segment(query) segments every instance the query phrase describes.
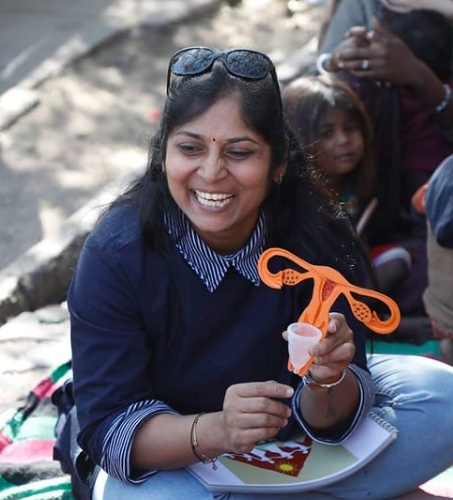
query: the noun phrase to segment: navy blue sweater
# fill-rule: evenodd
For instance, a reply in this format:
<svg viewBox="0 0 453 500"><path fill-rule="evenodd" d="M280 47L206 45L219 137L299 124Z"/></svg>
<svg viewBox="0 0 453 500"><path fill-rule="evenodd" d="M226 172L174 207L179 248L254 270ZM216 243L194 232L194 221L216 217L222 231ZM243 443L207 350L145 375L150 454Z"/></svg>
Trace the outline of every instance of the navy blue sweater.
<svg viewBox="0 0 453 500"><path fill-rule="evenodd" d="M142 421L158 411L172 411L183 414L221 410L225 391L232 384L250 381L275 380L298 387L301 379L287 371L287 345L281 336L288 324L296 320L310 299L311 283L275 290L264 285L256 286L231 267L219 286L212 293L188 264L168 235L168 251L162 256L144 244L141 237L138 215L131 208L117 207L100 222L87 239L71 284L68 300L71 316L71 335L73 356L75 396L81 430L80 443L85 450L110 473L124 480L130 480L129 451L132 436ZM364 327L353 318L345 304L340 303L334 309L344 313L355 334L356 349L355 364L366 370ZM137 416L132 426L128 424L122 431L129 443L117 441L112 431L135 412ZM105 455L108 442L112 448L128 449L116 465L111 465Z"/></svg>

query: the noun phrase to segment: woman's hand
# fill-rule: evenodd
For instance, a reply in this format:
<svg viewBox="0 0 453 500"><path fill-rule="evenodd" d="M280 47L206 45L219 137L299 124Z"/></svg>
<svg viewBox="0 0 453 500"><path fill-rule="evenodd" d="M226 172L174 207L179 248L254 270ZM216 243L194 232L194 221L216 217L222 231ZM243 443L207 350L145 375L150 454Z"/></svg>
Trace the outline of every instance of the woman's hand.
<svg viewBox="0 0 453 500"><path fill-rule="evenodd" d="M342 314L332 312L329 316L329 322L326 337L319 343L310 348L309 353L314 358L313 363L310 368L310 372L315 379L320 381L330 379L346 370L354 357L355 349L353 333Z"/></svg>
<svg viewBox="0 0 453 500"><path fill-rule="evenodd" d="M319 386L317 391L306 387L300 401L300 410L305 421L315 429L331 429L338 425L343 425L350 420L357 410L360 398L360 394L356 376L348 368L352 361L356 350L353 337L353 333L342 314L338 313L330 313L326 337L320 342L309 349L309 353L313 358L313 362L310 368L311 377L320 383L341 379L340 383L330 388L323 388ZM283 336L287 338L286 331ZM345 376L341 377L344 371Z"/></svg>
<svg viewBox="0 0 453 500"><path fill-rule="evenodd" d="M310 347L309 354L314 358L313 363L310 368L310 373L319 381L330 379L337 375L341 375L342 371L347 369L355 354L355 348L352 330L349 327L343 314L333 312L329 314L329 322L326 336L321 342ZM287 331L284 331L282 335L287 342L288 338Z"/></svg>
<svg viewBox="0 0 453 500"><path fill-rule="evenodd" d="M291 410L287 403L281 400L292 397L294 391L292 387L272 381L255 382L236 384L229 387L226 392L223 406L224 448L229 451L239 453L246 453L251 451L257 442L275 437L279 430L287 425Z"/></svg>

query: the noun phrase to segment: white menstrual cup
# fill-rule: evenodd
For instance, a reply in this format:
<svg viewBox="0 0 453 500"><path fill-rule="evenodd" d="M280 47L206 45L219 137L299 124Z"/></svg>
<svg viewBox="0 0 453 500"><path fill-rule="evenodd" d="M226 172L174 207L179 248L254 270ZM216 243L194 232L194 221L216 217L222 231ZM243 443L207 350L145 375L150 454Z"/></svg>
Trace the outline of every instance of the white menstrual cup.
<svg viewBox="0 0 453 500"><path fill-rule="evenodd" d="M308 352L309 347L319 342L321 338L321 332L319 329L308 323L301 323L297 322L289 325L287 329L288 335L288 350L290 359L294 367L294 372L297 373L310 359Z"/></svg>

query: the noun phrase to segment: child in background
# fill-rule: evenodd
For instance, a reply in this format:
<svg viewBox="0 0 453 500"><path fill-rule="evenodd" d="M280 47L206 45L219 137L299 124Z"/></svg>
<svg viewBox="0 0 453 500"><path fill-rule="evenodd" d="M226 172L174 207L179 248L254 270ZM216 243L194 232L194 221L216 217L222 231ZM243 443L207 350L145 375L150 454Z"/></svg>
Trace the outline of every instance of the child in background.
<svg viewBox="0 0 453 500"><path fill-rule="evenodd" d="M290 83L284 90L282 95L285 114L290 126L315 168L323 178L326 187L348 215L369 254L375 272L376 288L392 297L400 304L399 299L411 275L413 265L411 255L407 249L398 245L395 241L373 246L368 243L372 238L374 226L374 217L379 216L378 189L375 159L373 134L367 112L357 94L343 81L332 75L302 76ZM427 316L406 316L402 310L403 316L400 325L393 335L391 340L421 344L432 337L432 331Z"/></svg>
<svg viewBox="0 0 453 500"><path fill-rule="evenodd" d="M283 93L284 110L290 125L304 149L324 178L327 188L347 213L356 227L365 211L376 206L376 180L374 156L372 146L372 134L370 122L362 104L356 95L342 81L328 75L321 76L306 76L298 78L286 87ZM361 234L364 228L362 223L359 231Z"/></svg>
<svg viewBox="0 0 453 500"><path fill-rule="evenodd" d="M372 225L373 215L378 207L376 174L372 130L368 116L362 103L356 94L341 80L329 75L303 76L290 83L283 91L283 103L287 119L296 136L317 169L325 180L325 185L347 214L365 245L367 244L367 233ZM386 245L372 251L377 283L381 291L388 293L407 276L411 265L410 255L405 249L390 245Z"/></svg>

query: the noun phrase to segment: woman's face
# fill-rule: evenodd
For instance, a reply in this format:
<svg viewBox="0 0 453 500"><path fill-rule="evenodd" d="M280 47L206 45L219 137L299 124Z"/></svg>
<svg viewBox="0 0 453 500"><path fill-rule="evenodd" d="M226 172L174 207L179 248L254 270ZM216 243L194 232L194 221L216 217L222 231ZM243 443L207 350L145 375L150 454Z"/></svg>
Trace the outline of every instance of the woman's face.
<svg viewBox="0 0 453 500"><path fill-rule="evenodd" d="M214 250L219 253L231 253L243 247L254 228L268 189L270 171L271 153L270 147L263 138L245 124L241 117L239 103L232 97L226 97L219 100L201 115L173 130L168 139L165 163L165 170L170 192L175 201L191 222L198 235ZM273 174L277 179L281 170Z"/></svg>
<svg viewBox="0 0 453 500"><path fill-rule="evenodd" d="M365 149L363 136L357 122L351 114L343 110L331 107L321 121L319 135L315 153L316 164L319 169L324 172L336 176L340 176L352 172L360 163L363 158Z"/></svg>

